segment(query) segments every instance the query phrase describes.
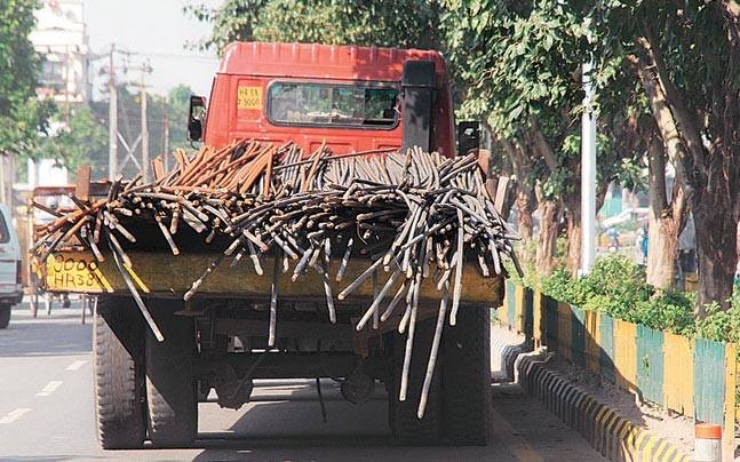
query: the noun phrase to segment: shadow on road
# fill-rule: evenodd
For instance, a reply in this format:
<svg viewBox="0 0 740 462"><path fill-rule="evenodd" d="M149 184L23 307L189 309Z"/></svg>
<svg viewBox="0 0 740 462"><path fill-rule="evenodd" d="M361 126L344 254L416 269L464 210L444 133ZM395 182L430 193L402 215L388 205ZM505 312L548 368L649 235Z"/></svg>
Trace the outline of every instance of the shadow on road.
<svg viewBox="0 0 740 462"><path fill-rule="evenodd" d="M243 414L226 432L201 432L196 444L205 450L194 461L309 461L360 461L385 462L419 460L431 461L488 460L496 453L492 448L414 447L403 447L393 439L387 421L387 395L379 384L372 399L364 405L354 405L342 399L337 383L321 382L328 420L324 424L315 385L308 383L294 390L282 389L280 383L264 383L257 389L249 411ZM514 459L500 453L495 459L505 462Z"/></svg>

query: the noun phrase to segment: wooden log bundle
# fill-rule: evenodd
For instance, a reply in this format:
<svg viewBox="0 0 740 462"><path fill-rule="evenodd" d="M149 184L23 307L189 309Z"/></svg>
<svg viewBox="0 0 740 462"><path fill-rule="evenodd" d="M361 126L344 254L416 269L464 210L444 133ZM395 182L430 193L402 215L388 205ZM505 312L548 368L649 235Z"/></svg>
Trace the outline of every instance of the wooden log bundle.
<svg viewBox="0 0 740 462"><path fill-rule="evenodd" d="M260 259L267 255L275 258L272 286L268 346L275 346L279 288L277 282L280 271L292 272L293 281L309 270L322 274L329 320L336 323L335 300L342 300L372 276L379 286L375 297L355 327L359 332L371 324L374 329L394 315L400 317L398 332L407 334L400 398L405 396L421 283L433 277L440 292L439 318L418 414L422 415L444 323L455 325L462 289L462 268L465 262L475 261L483 278L503 275L502 257L508 257L519 270L511 242L515 237L500 217L487 194L475 155L451 158L409 149L406 153L374 151L335 156L324 145L311 154L290 143L280 146L243 140L221 149L204 148L191 157L180 151L175 153L176 165L169 173L156 164L154 181L144 181L140 175L125 183L120 177L111 182L107 197L90 201L73 198L79 209L56 217L54 221L38 230L38 245L31 250L42 260L72 242L82 243L101 262L109 250L126 280L130 279L125 267L133 267L122 245L137 242L137 220L156 224L173 256L181 253L180 227L190 227L207 243L227 239L230 244L214 250L217 256L182 297L190 301L206 279L226 259L232 267L248 259L258 275L264 276ZM330 277L342 282L349 258L361 254L370 258L366 270L337 294L331 293ZM340 261L335 274L329 274L332 255ZM143 304L134 283L130 284L133 297Z"/></svg>

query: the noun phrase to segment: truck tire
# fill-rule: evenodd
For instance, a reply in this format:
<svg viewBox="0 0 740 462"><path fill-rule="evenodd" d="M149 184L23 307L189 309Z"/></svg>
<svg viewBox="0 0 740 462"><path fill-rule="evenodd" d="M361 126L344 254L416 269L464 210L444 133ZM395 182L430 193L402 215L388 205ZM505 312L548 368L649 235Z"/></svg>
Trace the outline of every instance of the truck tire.
<svg viewBox="0 0 740 462"><path fill-rule="evenodd" d="M141 447L145 437L146 424L143 404L144 398L144 362L143 328L140 314L131 300L126 298L101 297L98 305L94 330L94 363L95 369L94 380L98 437L103 449L125 449Z"/></svg>
<svg viewBox="0 0 740 462"><path fill-rule="evenodd" d="M4 329L8 327L10 321L11 315L11 310L12 306L8 304L0 304L0 329Z"/></svg>
<svg viewBox="0 0 740 462"><path fill-rule="evenodd" d="M197 393L193 370L195 339L193 320L173 315L179 303L172 301L156 301L149 304L152 314L164 337L164 342L159 342L151 331L147 329L146 344L146 381L149 422L149 438L156 447L186 447L192 445L197 433Z"/></svg>
<svg viewBox="0 0 740 462"><path fill-rule="evenodd" d="M401 444L412 445L438 445L440 441L441 427L441 387L440 374L435 371L424 416L421 420L417 416L417 411L420 399L435 327L435 319L428 319L418 323L415 329L413 352L410 368L406 401L399 402L399 395L406 340L406 335L393 334L393 363L389 386L389 422L392 433Z"/></svg>
<svg viewBox="0 0 740 462"><path fill-rule="evenodd" d="M490 364L490 326L489 309L461 309L458 314L456 327L447 326L444 333L444 356L442 376L444 427L444 437L452 444L458 446L474 445L485 446L490 441L492 404Z"/></svg>

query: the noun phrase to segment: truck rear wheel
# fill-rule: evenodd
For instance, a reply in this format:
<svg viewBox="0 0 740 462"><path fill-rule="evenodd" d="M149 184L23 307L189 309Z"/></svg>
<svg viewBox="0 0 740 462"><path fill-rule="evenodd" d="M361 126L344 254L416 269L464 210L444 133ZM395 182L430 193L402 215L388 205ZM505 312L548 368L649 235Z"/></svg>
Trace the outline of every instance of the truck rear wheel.
<svg viewBox="0 0 740 462"><path fill-rule="evenodd" d="M192 444L197 434L197 399L196 384L193 373L193 362L195 346L194 324L192 319L175 316L174 312L182 304L172 301L155 301L150 304L152 314L164 337L164 342L159 342L151 331L147 328L146 345L146 382L149 419L149 437L154 445L160 447L184 447Z"/></svg>
<svg viewBox="0 0 740 462"><path fill-rule="evenodd" d="M490 328L489 309L461 309L458 314L456 327L447 326L444 332L444 358L442 374L444 425L444 433L447 440L454 445L485 445L489 442L491 429L491 397L490 352Z"/></svg>
<svg viewBox="0 0 740 462"><path fill-rule="evenodd" d="M419 420L417 413L435 326L435 319L427 319L416 324L412 358L410 366L406 401L399 402L399 394L406 341L406 337L395 333L393 337L393 365L389 387L389 421L392 433L402 444L419 445L432 445L439 444L439 440L441 428L441 399L440 374L435 372L430 390L424 417Z"/></svg>
<svg viewBox="0 0 740 462"><path fill-rule="evenodd" d="M10 321L12 305L8 304L0 304L0 329L4 329L8 327Z"/></svg>
<svg viewBox="0 0 740 462"><path fill-rule="evenodd" d="M144 393L144 376L143 363L144 351L142 318L129 298L100 297L95 319L94 338L95 392L97 425L99 441L104 449L116 449L137 448L143 444L146 428L143 405Z"/></svg>

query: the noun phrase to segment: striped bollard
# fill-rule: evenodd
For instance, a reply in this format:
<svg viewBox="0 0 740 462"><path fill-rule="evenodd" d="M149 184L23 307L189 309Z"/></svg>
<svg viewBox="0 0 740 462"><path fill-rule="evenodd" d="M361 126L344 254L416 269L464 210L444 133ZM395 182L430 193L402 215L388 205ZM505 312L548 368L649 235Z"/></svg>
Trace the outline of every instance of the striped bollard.
<svg viewBox="0 0 740 462"><path fill-rule="evenodd" d="M695 428L695 441L694 462L722 462L721 437L721 426L712 424L697 424Z"/></svg>

